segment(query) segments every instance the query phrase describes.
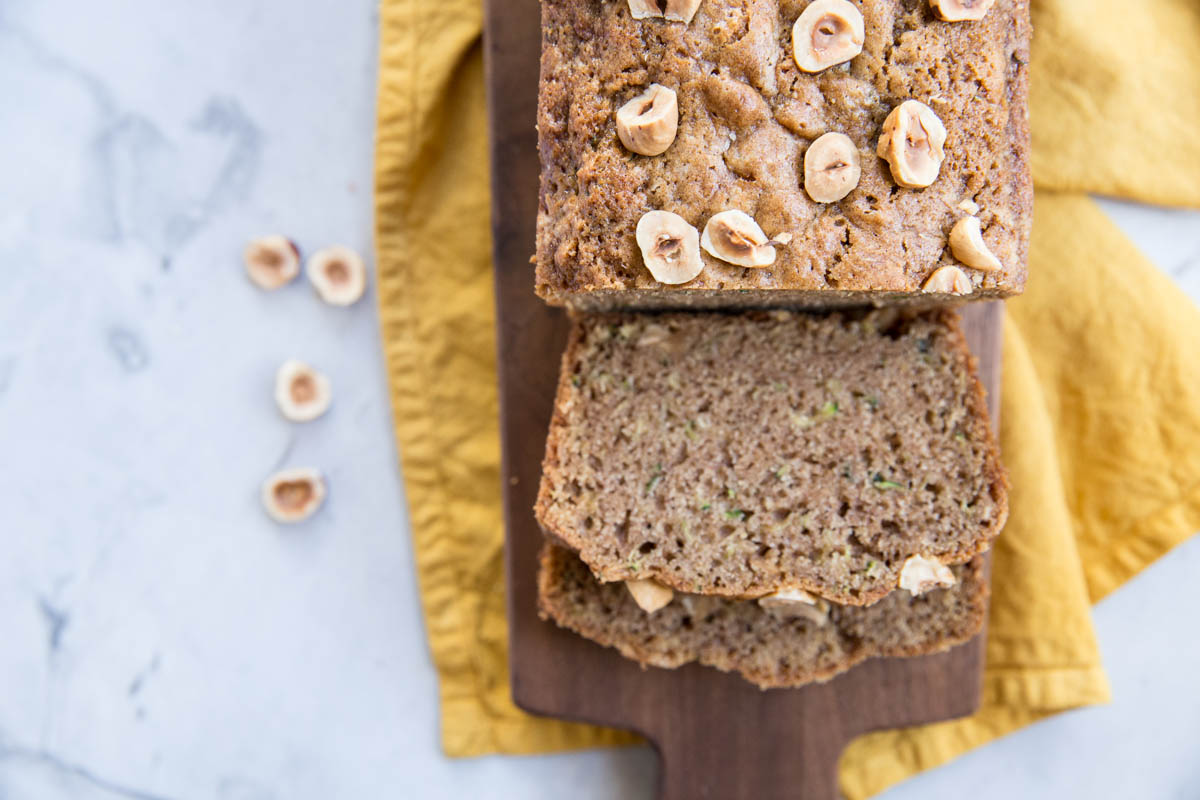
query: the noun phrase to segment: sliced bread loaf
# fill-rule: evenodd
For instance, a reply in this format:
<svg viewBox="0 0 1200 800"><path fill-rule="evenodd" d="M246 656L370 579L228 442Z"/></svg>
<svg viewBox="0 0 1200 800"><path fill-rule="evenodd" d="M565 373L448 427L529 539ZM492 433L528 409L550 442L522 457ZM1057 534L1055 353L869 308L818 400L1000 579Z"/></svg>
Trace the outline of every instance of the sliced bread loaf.
<svg viewBox="0 0 1200 800"><path fill-rule="evenodd" d="M769 606L763 601L678 594L652 614L642 609L622 583L599 583L574 553L549 543L543 548L539 578L539 608L541 616L600 644L618 649L624 656L645 665L672 668L695 661L726 671L735 671L762 688L789 687L825 680L873 656L916 656L940 651L968 640L981 629L985 615L987 588L982 556L952 569L958 583L917 596L901 590L868 607L824 605L807 614L804 607Z"/></svg>
<svg viewBox="0 0 1200 800"><path fill-rule="evenodd" d="M683 592L751 598L796 587L842 604L869 604L944 564L963 563L986 548L1007 517L1007 486L990 429L984 397L954 312L881 310L818 316L788 311L675 314L634 313L583 315L573 325L557 392L536 512L543 529L579 554L601 581L651 579Z"/></svg>

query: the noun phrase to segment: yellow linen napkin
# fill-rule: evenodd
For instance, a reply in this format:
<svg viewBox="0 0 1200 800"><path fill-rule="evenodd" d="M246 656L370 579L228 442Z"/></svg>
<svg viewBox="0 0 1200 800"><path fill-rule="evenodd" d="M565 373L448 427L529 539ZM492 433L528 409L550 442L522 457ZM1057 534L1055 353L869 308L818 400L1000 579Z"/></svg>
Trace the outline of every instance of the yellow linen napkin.
<svg viewBox="0 0 1200 800"><path fill-rule="evenodd" d="M1001 444L1013 484L1011 520L996 546L983 709L966 720L870 735L853 742L842 759L842 789L851 798L866 797L914 773L1059 710L1106 701L1108 690L1092 630L1089 606L1200 527L1200 312L1118 232L1090 199L1054 190L1101 192L1200 207L1200 80L1200 9L1189 0L1041 0L1035 4L1033 112L1037 193L1028 293L1007 306ZM536 752L633 741L628 734L526 715L511 705L507 671L484 107L478 0L383 0L376 187L378 274L382 328L429 639L440 678L443 746L450 755Z"/></svg>

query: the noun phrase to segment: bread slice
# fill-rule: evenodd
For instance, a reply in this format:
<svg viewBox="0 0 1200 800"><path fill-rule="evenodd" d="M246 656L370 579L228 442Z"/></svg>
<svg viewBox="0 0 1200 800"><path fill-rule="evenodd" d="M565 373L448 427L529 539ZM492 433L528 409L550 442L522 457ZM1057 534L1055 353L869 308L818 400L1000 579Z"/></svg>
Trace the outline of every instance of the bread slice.
<svg viewBox="0 0 1200 800"><path fill-rule="evenodd" d="M666 606L651 614L641 609L622 583L598 583L575 553L548 543L542 551L539 578L539 613L543 617L645 665L673 668L695 661L726 671L734 671L761 688L791 687L826 680L868 658L878 656L916 656L942 651L968 640L981 630L986 613L987 586L982 556L953 569L958 582L954 587L934 590L916 597L899 590L872 606L829 606L822 617L763 608L758 601L678 594Z"/></svg>
<svg viewBox="0 0 1200 800"><path fill-rule="evenodd" d="M809 3L795 0L703 0L689 23L633 18L627 0L543 0L541 73L538 114L541 184L537 234L537 293L549 302L578 309L862 305L918 296L934 270L949 266L963 270L976 298L1011 296L1024 290L1033 198L1027 101L1030 54L1029 0L998 0L978 22L939 21L927 0L854 0L864 23L863 51L844 64L813 73L800 71L792 52L793 27ZM680 286L658 283L645 265L634 234L641 216L652 210L672 211L700 232L718 212L734 209L749 214L769 237L792 236L765 269L744 268L702 252L703 271ZM923 189L901 187L877 152L885 121L893 110L910 99L932 108L946 129L945 159L934 183ZM636 155L624 146L617 131L616 111L657 83L677 93L678 127L670 146L659 155ZM831 132L848 136L861 161L861 178L847 196L834 202L815 202L805 189L805 158L816 139ZM977 206L986 244L1000 261L999 270L973 269L954 258L947 244L951 228Z"/></svg>
<svg viewBox="0 0 1200 800"><path fill-rule="evenodd" d="M906 562L917 556L946 564L961 563L987 548L1007 517L1007 484L990 428L983 394L954 311L905 312L894 308L819 316L790 311L672 314L631 313L583 315L574 322L564 357L535 512L543 529L579 554L601 581L648 578L684 592L749 598L796 587L841 604L870 604L897 588Z"/></svg>

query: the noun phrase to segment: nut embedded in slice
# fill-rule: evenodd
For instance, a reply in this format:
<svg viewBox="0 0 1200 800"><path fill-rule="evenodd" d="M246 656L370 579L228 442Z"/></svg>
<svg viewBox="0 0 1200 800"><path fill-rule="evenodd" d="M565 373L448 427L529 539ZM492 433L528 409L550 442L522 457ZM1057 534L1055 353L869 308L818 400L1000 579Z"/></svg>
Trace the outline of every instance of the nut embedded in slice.
<svg viewBox="0 0 1200 800"><path fill-rule="evenodd" d="M652 18L664 18L671 21L690 23L699 7L701 0L666 0L665 4L657 0L628 0L628 4L632 17L636 20Z"/></svg>
<svg viewBox="0 0 1200 800"><path fill-rule="evenodd" d="M785 589L759 598L758 602L761 607L778 616L803 616L818 625L824 625L828 618L829 603L800 589Z"/></svg>
<svg viewBox="0 0 1200 800"><path fill-rule="evenodd" d="M269 477L262 486L262 502L269 516L278 522L291 523L302 521L312 516L325 500L326 486L320 472L312 468L293 468L280 471Z"/></svg>
<svg viewBox="0 0 1200 800"><path fill-rule="evenodd" d="M726 210L714 215L705 226L700 243L702 248L711 255L723 261L744 267L759 268L770 266L776 260L775 243L784 243L779 240L769 240L761 228L750 216L739 210Z"/></svg>
<svg viewBox="0 0 1200 800"><path fill-rule="evenodd" d="M864 20L858 8L847 0L814 0L798 18L793 28L793 53L796 64L802 71L814 73L850 60L862 51L865 35Z"/></svg>
<svg viewBox="0 0 1200 800"><path fill-rule="evenodd" d="M961 269L951 266L945 266L934 271L926 281L922 288L923 293L936 293L962 295L971 294L973 290L973 285L970 279Z"/></svg>
<svg viewBox="0 0 1200 800"><path fill-rule="evenodd" d="M247 243L243 253L244 263L250 280L261 288L271 290L279 288L293 280L300 272L300 254L295 244L286 237L279 235L270 235L253 239Z"/></svg>
<svg viewBox="0 0 1200 800"><path fill-rule="evenodd" d="M940 587L949 587L955 585L956 579L953 573L949 567L935 560L916 555L907 559L902 567L898 584L899 588L909 591L913 596L918 596L932 589Z"/></svg>
<svg viewBox="0 0 1200 800"><path fill-rule="evenodd" d="M280 366L276 374L275 393L276 402L283 416L292 421L300 422L313 420L323 414L329 408L332 396L330 382L326 377L306 364L297 360L289 360Z"/></svg>
<svg viewBox="0 0 1200 800"><path fill-rule="evenodd" d="M657 282L673 285L686 283L697 277L704 268L700 254L698 230L677 214L656 209L641 216L636 228L636 239L646 266Z"/></svg>
<svg viewBox="0 0 1200 800"><path fill-rule="evenodd" d="M351 248L343 246L332 246L320 250L310 256L307 266L307 275L322 300L332 305L347 306L357 301L363 294L366 284L366 269L362 258Z"/></svg>
<svg viewBox="0 0 1200 800"><path fill-rule="evenodd" d="M858 185L861 175L861 158L857 148L847 135L836 132L827 132L811 144L804 156L804 187L809 196L817 203L835 202L844 198Z"/></svg>
<svg viewBox="0 0 1200 800"><path fill-rule="evenodd" d="M676 91L658 84L652 84L645 92L626 103L616 112L616 125L619 138L626 148L635 153L650 156L660 155L668 149L675 139L678 128L678 108Z"/></svg>
<svg viewBox="0 0 1200 800"><path fill-rule="evenodd" d="M923 188L932 184L937 177L945 157L943 146L947 138L947 131L933 110L923 103L908 99L892 110L883 125L876 153L889 162L891 173L896 183L905 188Z"/></svg>
<svg viewBox="0 0 1200 800"><path fill-rule="evenodd" d="M652 580L644 579L637 579L624 582L626 587L638 605L647 613L652 614L669 604L674 596L673 590Z"/></svg>
<svg viewBox="0 0 1200 800"><path fill-rule="evenodd" d="M994 4L995 0L930 0L930 5L937 16L944 21L969 21L982 19Z"/></svg>
<svg viewBox="0 0 1200 800"><path fill-rule="evenodd" d="M952 253L956 259L970 267L986 271L998 271L1003 269L1003 265L987 246L982 237L981 223L977 217L969 216L961 219L953 226L949 236L949 243Z"/></svg>

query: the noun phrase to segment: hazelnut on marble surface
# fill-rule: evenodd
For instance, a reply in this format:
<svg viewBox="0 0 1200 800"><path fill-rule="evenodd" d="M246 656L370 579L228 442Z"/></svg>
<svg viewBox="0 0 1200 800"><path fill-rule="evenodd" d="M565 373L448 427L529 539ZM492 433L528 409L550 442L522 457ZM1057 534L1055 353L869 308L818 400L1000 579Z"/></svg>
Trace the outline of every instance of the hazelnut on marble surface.
<svg viewBox="0 0 1200 800"><path fill-rule="evenodd" d="M929 590L941 587L950 587L956 585L956 578L949 567L935 560L918 555L914 555L907 559L902 567L898 584L899 588L909 591L913 596L918 596Z"/></svg>
<svg viewBox="0 0 1200 800"><path fill-rule="evenodd" d="M664 18L670 21L690 23L699 7L702 0L659 0L628 0L628 4L632 17L636 20L652 18Z"/></svg>
<svg viewBox="0 0 1200 800"><path fill-rule="evenodd" d="M269 516L277 522L286 523L300 522L311 517L322 504L326 494L325 482L318 470L311 468L293 468L276 472L265 481L262 487L262 502Z"/></svg>
<svg viewBox="0 0 1200 800"><path fill-rule="evenodd" d="M646 91L623 105L616 113L616 125L619 138L626 148L635 153L648 156L660 155L667 150L674 141L677 133L679 116L676 91L658 84L652 84Z"/></svg>
<svg viewBox="0 0 1200 800"><path fill-rule="evenodd" d="M970 21L982 19L994 4L995 0L930 0L930 5L937 16L944 21Z"/></svg>
<svg viewBox="0 0 1200 800"><path fill-rule="evenodd" d="M637 579L624 582L626 587L639 607L648 613L652 614L669 604L674 596L673 590L652 580L644 579Z"/></svg>
<svg viewBox="0 0 1200 800"><path fill-rule="evenodd" d="M847 0L814 0L800 15L793 27L793 53L796 64L802 71L814 73L850 60L861 53L865 37L864 19L859 9Z"/></svg>
<svg viewBox="0 0 1200 800"><path fill-rule="evenodd" d="M987 246L982 237L981 223L977 217L968 216L959 220L953 227L949 236L949 243L952 253L957 260L970 267L986 271L997 271L1002 269L1003 265Z"/></svg>
<svg viewBox="0 0 1200 800"><path fill-rule="evenodd" d="M269 235L255 238L248 242L243 252L244 265L251 281L262 289L271 290L279 288L290 282L300 273L300 253L295 244L286 237L279 235Z"/></svg>
<svg viewBox="0 0 1200 800"><path fill-rule="evenodd" d="M696 229L680 216L671 212L655 210L646 213L640 219L636 228L636 239L647 268L657 282L670 285L687 283L699 275L703 268L699 245L699 235Z"/></svg>
<svg viewBox="0 0 1200 800"><path fill-rule="evenodd" d="M332 399L330 382L326 377L305 363L292 359L281 365L276 374L275 393L276 402L283 416L289 420L300 422L313 420L327 411Z"/></svg>
<svg viewBox="0 0 1200 800"><path fill-rule="evenodd" d="M367 277L364 262L357 252L345 246L331 246L317 251L310 256L307 266L307 276L322 300L332 305L345 306L351 305L361 297L365 289Z"/></svg>
<svg viewBox="0 0 1200 800"><path fill-rule="evenodd" d="M922 288L923 293L936 293L962 295L971 294L973 290L973 285L970 279L961 269L951 266L945 266L934 271L925 282Z"/></svg>
<svg viewBox="0 0 1200 800"><path fill-rule="evenodd" d="M884 122L878 144L877 154L889 162L891 173L896 183L905 188L925 188L936 180L945 156L943 148L947 138L946 128L933 110L923 103L908 99L892 110Z"/></svg>
<svg viewBox="0 0 1200 800"><path fill-rule="evenodd" d="M858 185L861 175L861 159L858 149L849 137L839 132L829 132L820 137L810 145L804 156L804 188L812 200L821 203L835 202L844 198Z"/></svg>
<svg viewBox="0 0 1200 800"><path fill-rule="evenodd" d="M777 257L773 244L783 244L790 240L790 235L785 234L786 240L770 241L755 220L740 210L726 210L714 215L705 226L700 243L702 248L711 255L723 261L744 267L761 268L772 265Z"/></svg>

